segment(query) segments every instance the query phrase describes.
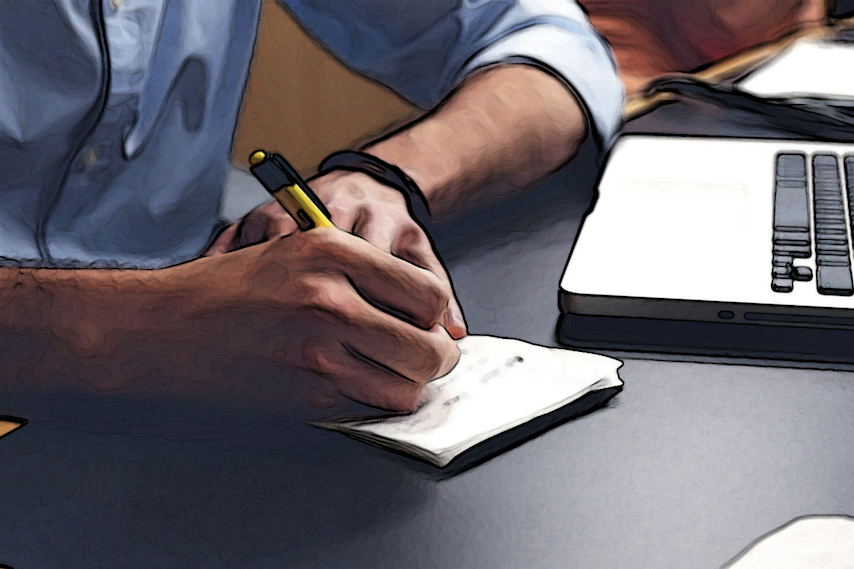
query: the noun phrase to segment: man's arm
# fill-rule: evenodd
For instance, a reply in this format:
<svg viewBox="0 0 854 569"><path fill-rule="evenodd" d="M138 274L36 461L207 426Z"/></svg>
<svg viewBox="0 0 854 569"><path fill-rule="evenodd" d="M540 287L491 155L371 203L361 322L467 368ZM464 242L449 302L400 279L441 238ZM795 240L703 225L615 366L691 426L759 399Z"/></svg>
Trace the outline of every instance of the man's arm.
<svg viewBox="0 0 854 569"><path fill-rule="evenodd" d="M230 385L234 365L247 361L255 374L290 368L305 369L327 379L315 386L329 397L339 393L358 401L393 410L409 410L417 405L424 382L449 372L460 355L449 335L435 323L449 302L438 278L337 229L315 229L229 254L202 259L161 270L68 270L0 268L0 330L11 348L0 370L0 379L8 385L26 375L29 387L75 386L107 391L140 387L145 391L184 394L212 388L238 394L248 386ZM296 399L293 386L284 377L279 397ZM373 305L388 307L404 317L396 318Z"/></svg>
<svg viewBox="0 0 854 569"><path fill-rule="evenodd" d="M426 198L435 217L442 217L471 204L519 191L542 179L567 162L576 152L587 133L586 118L577 99L560 79L534 66L502 64L488 68L472 76L436 110L396 134L369 146L366 151L402 168L417 184Z"/></svg>
<svg viewBox="0 0 854 569"><path fill-rule="evenodd" d="M391 0L367 4L341 0L333 11L312 3L284 3L320 42L353 68L383 82L423 108L438 108L425 118L366 149L408 173L421 188L436 216L446 215L471 202L523 188L547 175L574 155L588 128L605 147L613 140L620 121L622 90L607 46L589 24L582 8L574 1L508 0L481 1L433 0L403 11ZM363 173L333 171L309 181L339 227L360 236L381 249L439 275L451 302L441 320L454 339L467 333L446 271L422 229L410 218L403 194ZM294 231L295 225L276 203L267 203L224 231L205 254L216 255Z"/></svg>
<svg viewBox="0 0 854 569"><path fill-rule="evenodd" d="M472 203L522 190L560 167L574 155L587 133L585 116L578 101L566 84L549 73L531 65L501 64L474 74L436 110L398 132L368 147L367 151L403 169L417 184L427 199L433 215L440 218ZM440 320L454 338L465 336L466 326L445 270L423 231L410 217L403 194L361 173L334 171L309 182L330 211L335 225L360 236L385 251L431 271L442 279L443 289L450 299L449 307ZM275 201L258 208L242 220L228 227L215 241L206 254L216 255L296 231L296 225Z"/></svg>

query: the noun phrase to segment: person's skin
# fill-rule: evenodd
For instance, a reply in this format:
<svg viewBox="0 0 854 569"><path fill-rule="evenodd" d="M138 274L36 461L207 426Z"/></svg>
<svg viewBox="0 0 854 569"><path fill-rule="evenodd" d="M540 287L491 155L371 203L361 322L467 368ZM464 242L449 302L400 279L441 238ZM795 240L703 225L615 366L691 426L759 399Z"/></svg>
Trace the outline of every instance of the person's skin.
<svg viewBox="0 0 854 569"><path fill-rule="evenodd" d="M497 199L528 187L563 165L574 155L587 133L586 119L577 100L567 87L555 77L531 65L497 65L475 74L441 106L423 118L392 135L369 145L366 151L402 169L417 185L426 199L433 218L440 219L473 203ZM334 171L309 181L309 185L326 205L336 226L360 236L383 250L433 272L440 277L451 302L441 322L456 339L465 334L465 325L446 272L423 231L410 217L403 194L363 174L344 171ZM215 255L295 232L296 224L274 200L261 206L223 231L205 254Z"/></svg>
<svg viewBox="0 0 854 569"><path fill-rule="evenodd" d="M410 411L418 405L424 383L450 371L460 355L452 338L466 334L465 326L447 314L458 311L447 276L420 228L409 218L402 195L364 175L337 172L311 182L341 229L320 229L294 233L293 223L276 203L261 207L242 223L226 229L203 258L162 270L68 270L0 268L0 333L21 339L25 346L1 367L8 381L28 370L27 381L53 387L57 382L109 391L138 387L151 391L181 391L231 381L231 366L247 360L258 373L287 366L314 372L319 403L329 405L342 396L385 409ZM472 77L435 112L369 149L382 158L403 168L421 187L435 212L441 215L487 196L516 191L542 178L572 157L587 131L584 116L574 96L558 79L531 66L498 66ZM151 377L170 377L170 381L150 385Z"/></svg>
<svg viewBox="0 0 854 569"><path fill-rule="evenodd" d="M363 240L336 229L317 229L220 256L210 257L160 270L95 270L3 269L0 273L0 327L7 336L30 339L1 368L9 380L26 371L29 383L55 388L58 381L80 383L103 393L132 388L185 395L211 388L240 393L230 371L239 360L249 361L255 376L286 368L303 368L328 377L339 394L382 408L407 411L416 405L423 383L448 372L459 358L454 342L437 322L449 301L438 276L384 253ZM367 300L396 309L406 320L394 317L372 306ZM146 385L157 378L169 379L159 385ZM280 388L286 392L292 389L285 381Z"/></svg>

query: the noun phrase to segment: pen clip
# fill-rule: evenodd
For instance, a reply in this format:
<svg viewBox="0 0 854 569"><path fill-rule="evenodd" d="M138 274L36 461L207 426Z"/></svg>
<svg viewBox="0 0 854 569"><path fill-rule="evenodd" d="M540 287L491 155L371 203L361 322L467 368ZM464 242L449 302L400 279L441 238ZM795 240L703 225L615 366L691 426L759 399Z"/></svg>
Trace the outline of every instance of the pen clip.
<svg viewBox="0 0 854 569"><path fill-rule="evenodd" d="M301 231L306 231L315 227L315 223L310 218L304 209L299 208L296 213L296 219L298 226Z"/></svg>

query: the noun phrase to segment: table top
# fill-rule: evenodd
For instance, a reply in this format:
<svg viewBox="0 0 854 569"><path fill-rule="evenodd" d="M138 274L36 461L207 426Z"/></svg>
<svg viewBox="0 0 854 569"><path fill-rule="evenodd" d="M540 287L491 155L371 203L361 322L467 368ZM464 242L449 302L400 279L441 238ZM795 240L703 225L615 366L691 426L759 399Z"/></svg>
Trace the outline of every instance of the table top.
<svg viewBox="0 0 854 569"><path fill-rule="evenodd" d="M0 441L0 560L14 567L282 567L557 568L720 567L758 537L796 517L809 514L854 514L854 452L847 436L854 436L854 378L848 369L747 365L716 361L664 361L623 353L625 390L603 409L565 424L457 476L445 478L420 463L300 423L249 414L204 431L203 436L170 436L169 428L142 436L79 428L67 422L35 421ZM576 161L524 198L482 208L430 230L447 264L472 333L508 336L555 346L558 282L583 214L590 206L598 167L595 149L588 145ZM260 197L235 173L229 206L238 210ZM24 412L27 398L3 401L3 413Z"/></svg>

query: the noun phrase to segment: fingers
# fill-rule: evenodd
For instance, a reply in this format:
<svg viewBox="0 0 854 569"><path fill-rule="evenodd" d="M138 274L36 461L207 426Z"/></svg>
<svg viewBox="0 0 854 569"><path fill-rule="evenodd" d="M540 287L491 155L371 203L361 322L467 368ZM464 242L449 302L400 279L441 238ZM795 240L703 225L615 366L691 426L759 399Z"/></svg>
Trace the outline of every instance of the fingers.
<svg viewBox="0 0 854 569"><path fill-rule="evenodd" d="M461 339L467 335L467 326L460 306L453 293L450 298L448 308L445 313L443 323L450 336L455 340Z"/></svg>
<svg viewBox="0 0 854 569"><path fill-rule="evenodd" d="M266 218L266 239L270 239L293 234L298 228L297 224L278 202L273 201L264 205L259 208L259 214L262 210Z"/></svg>
<svg viewBox="0 0 854 569"><path fill-rule="evenodd" d="M384 252L363 240L334 229L317 228L299 236L310 244L308 254L312 255L316 267L322 270L332 269L347 276L366 301L386 311L400 314L422 329L428 329L441 322L449 301L447 289L439 278L429 271L415 266Z"/></svg>
<svg viewBox="0 0 854 569"><path fill-rule="evenodd" d="M314 343L306 348L306 360L311 370L323 376L345 397L376 407L388 410L410 412L415 410L421 402L423 387L427 382L411 380L381 365L348 346L337 343ZM334 404L335 398L326 392L318 391L320 399L318 403ZM456 356L452 358L450 367L443 365L438 376L448 373L460 356L456 350Z"/></svg>
<svg viewBox="0 0 854 569"><path fill-rule="evenodd" d="M429 270L443 281L443 288L450 301L440 321L454 339L460 339L468 333L460 306L456 299L446 270L439 260L428 238L421 228L407 217L407 221L401 222L391 217L381 217L365 208L358 215L352 232L360 236L377 247L417 266Z"/></svg>
<svg viewBox="0 0 854 569"><path fill-rule="evenodd" d="M376 407L393 411L412 411L417 408L423 387L422 385L388 373L350 353L342 345L327 345L323 347L313 347L306 354L312 371L329 378L341 394L351 399Z"/></svg>
<svg viewBox="0 0 854 569"><path fill-rule="evenodd" d="M402 314L409 316L423 328L438 322L445 326L454 338L462 338L467 332L465 322L445 269L438 259L429 240L420 227L410 217L404 196L398 191L381 184L361 173L333 172L312 180L313 186L323 198L337 227L360 237L382 250L386 251L419 267L429 270L439 278L447 301L442 311L434 321L429 318L432 309L413 311L412 303L404 299L398 299L384 308L399 309ZM375 291L382 295L389 295L393 291ZM418 303L424 301L417 296L412 299Z"/></svg>
<svg viewBox="0 0 854 569"><path fill-rule="evenodd" d="M288 235L294 232L297 228L296 224L290 216L279 203L274 200L260 206L251 212L238 223L234 241L233 249L238 249L269 240L275 237Z"/></svg>
<svg viewBox="0 0 854 569"><path fill-rule="evenodd" d="M390 250L392 254L430 271L443 279L449 301L442 322L453 339L460 339L467 334L467 329L461 308L455 296L447 271L438 258L428 238L418 226L403 227L398 234Z"/></svg>
<svg viewBox="0 0 854 569"><path fill-rule="evenodd" d="M398 231L399 223L393 218L389 216L379 215L368 208L361 208L357 215L351 232L356 235L361 237L381 250L394 254L392 250L393 238Z"/></svg>
<svg viewBox="0 0 854 569"><path fill-rule="evenodd" d="M209 248L201 256L216 256L243 248L281 236L292 234L297 228L296 224L283 208L275 200L258 207L239 221L228 226L220 233Z"/></svg>
<svg viewBox="0 0 854 569"><path fill-rule="evenodd" d="M421 383L425 383L449 372L459 359L459 349L441 326L435 325L429 330L421 329L373 307L345 283L338 283L319 279L309 287L315 291L308 303L332 328L327 334L351 351L351 355L358 355L389 375Z"/></svg>

